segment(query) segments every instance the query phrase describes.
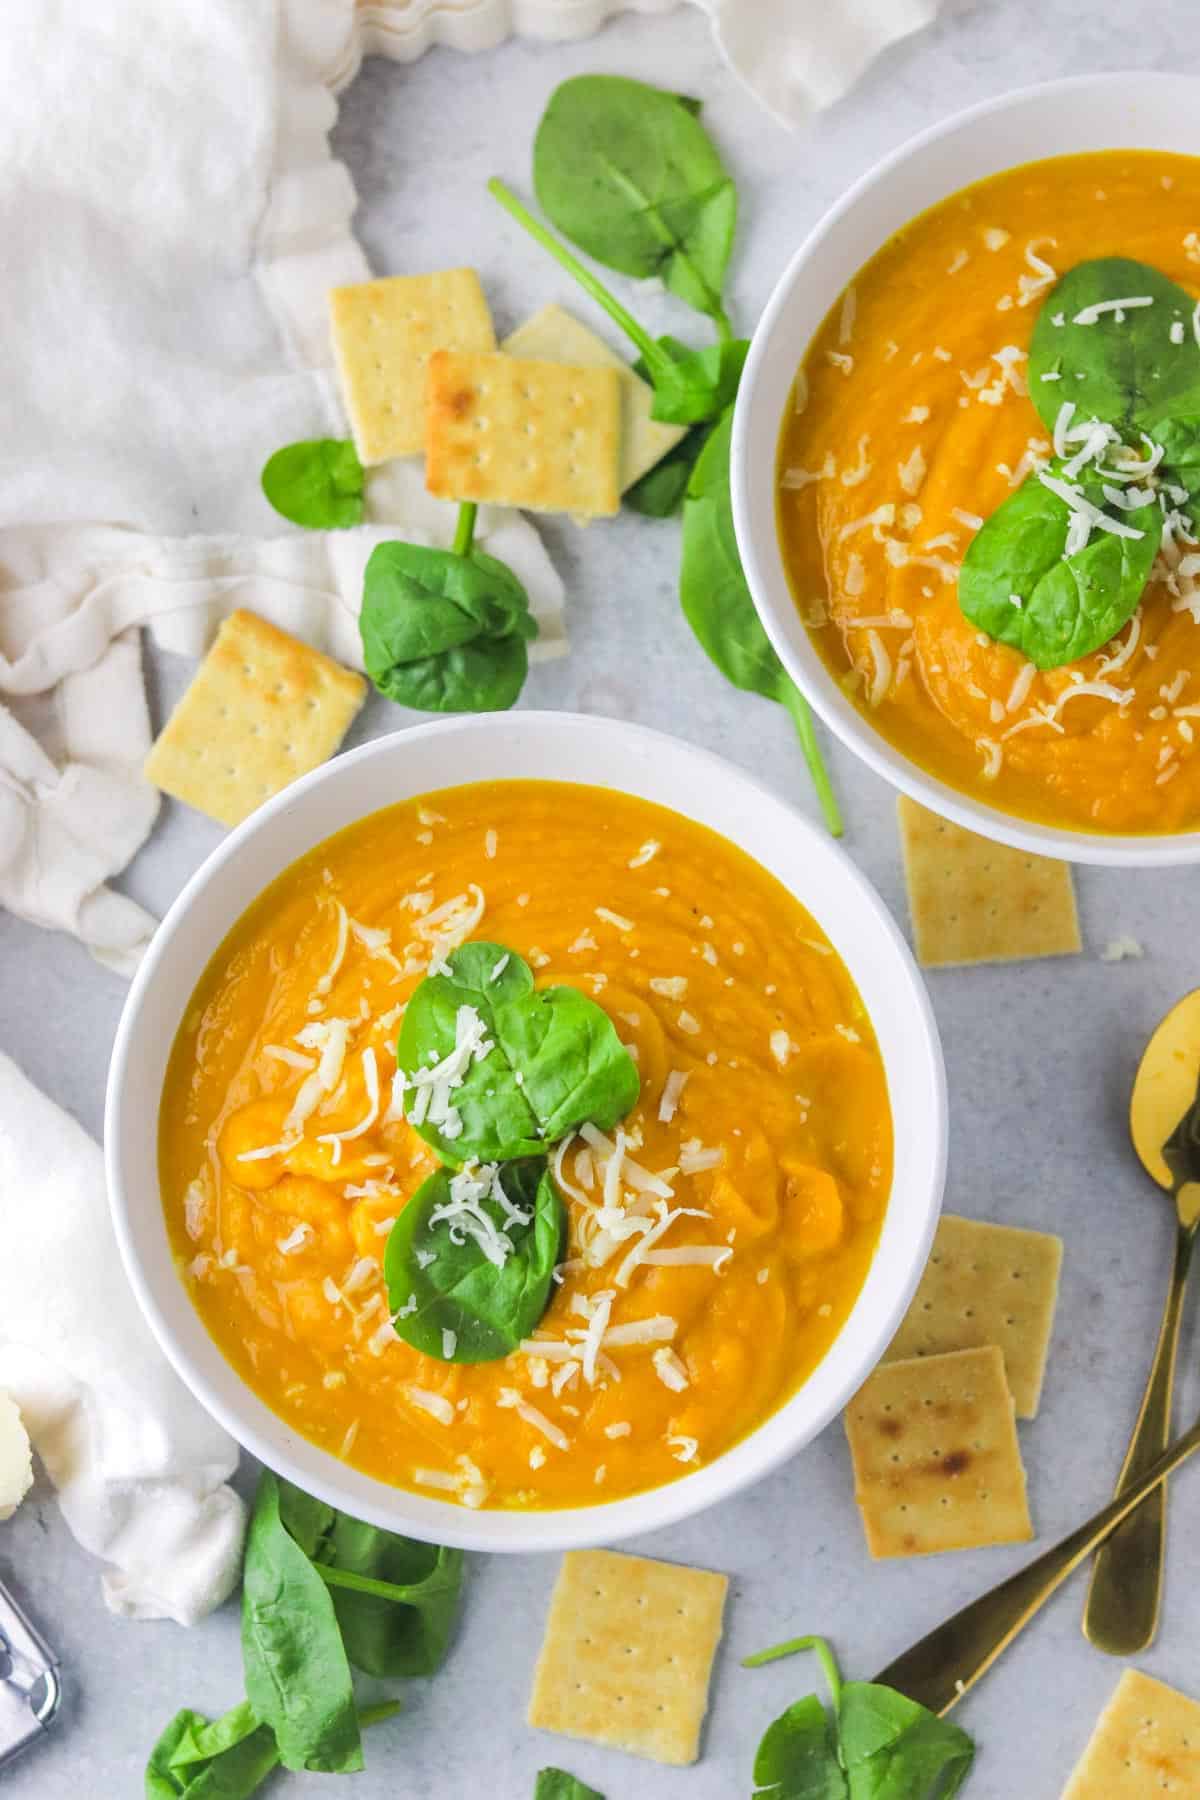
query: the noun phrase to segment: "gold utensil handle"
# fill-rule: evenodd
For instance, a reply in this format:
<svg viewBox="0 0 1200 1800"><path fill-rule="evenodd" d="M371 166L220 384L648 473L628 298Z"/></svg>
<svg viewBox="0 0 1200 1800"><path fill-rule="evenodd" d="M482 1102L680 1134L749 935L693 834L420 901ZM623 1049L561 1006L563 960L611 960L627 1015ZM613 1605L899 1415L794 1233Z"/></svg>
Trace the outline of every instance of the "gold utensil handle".
<svg viewBox="0 0 1200 1800"><path fill-rule="evenodd" d="M1013 1576L975 1600L914 1645L875 1677L876 1681L893 1687L939 1714L945 1713L971 1688L1059 1586L1174 1468L1200 1448L1200 1419L1159 1457L1133 1484L1063 1540Z"/></svg>
<svg viewBox="0 0 1200 1800"><path fill-rule="evenodd" d="M1165 1536L1166 1486L1160 1483L1128 1519L1111 1533L1095 1557L1083 1619L1083 1631L1093 1645L1111 1655L1131 1656L1152 1643L1157 1629L1161 1592ZM1182 1306L1196 1229L1181 1224L1177 1231L1174 1266L1154 1358L1134 1432L1115 1489L1119 1497L1163 1451L1169 1440L1174 1375Z"/></svg>

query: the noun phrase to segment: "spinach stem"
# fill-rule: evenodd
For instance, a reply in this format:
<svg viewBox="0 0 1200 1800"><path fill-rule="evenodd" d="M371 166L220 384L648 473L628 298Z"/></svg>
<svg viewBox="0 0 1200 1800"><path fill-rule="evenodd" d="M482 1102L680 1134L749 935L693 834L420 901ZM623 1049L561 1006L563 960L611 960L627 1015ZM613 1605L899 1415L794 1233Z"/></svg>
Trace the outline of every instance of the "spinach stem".
<svg viewBox="0 0 1200 1800"><path fill-rule="evenodd" d="M839 1706L842 1687L842 1679L835 1656L827 1640L818 1636L807 1635L787 1641L754 1654L743 1659L742 1667L753 1668L803 1651L814 1651L822 1665L831 1693L835 1710Z"/></svg>
<svg viewBox="0 0 1200 1800"><path fill-rule="evenodd" d="M319 1562L312 1564L327 1586L344 1589L385 1599L400 1604L412 1604L414 1590L410 1587L398 1585Z"/></svg>
<svg viewBox="0 0 1200 1800"><path fill-rule="evenodd" d="M477 514L477 504L472 502L464 502L460 504L452 549L454 554L465 557L470 553L472 547Z"/></svg>
<svg viewBox="0 0 1200 1800"><path fill-rule="evenodd" d="M591 296L626 334L638 349L652 370L663 363L663 353L647 332L606 287L537 219L499 178L492 178L487 184L489 192L510 214Z"/></svg>
<svg viewBox="0 0 1200 1800"><path fill-rule="evenodd" d="M398 1714L402 1710L400 1702L392 1700L361 1708L358 1713L359 1727L368 1728Z"/></svg>
<svg viewBox="0 0 1200 1800"><path fill-rule="evenodd" d="M840 838L845 827L817 739L810 706L792 682L786 680L781 698L793 721L828 830L833 837Z"/></svg>

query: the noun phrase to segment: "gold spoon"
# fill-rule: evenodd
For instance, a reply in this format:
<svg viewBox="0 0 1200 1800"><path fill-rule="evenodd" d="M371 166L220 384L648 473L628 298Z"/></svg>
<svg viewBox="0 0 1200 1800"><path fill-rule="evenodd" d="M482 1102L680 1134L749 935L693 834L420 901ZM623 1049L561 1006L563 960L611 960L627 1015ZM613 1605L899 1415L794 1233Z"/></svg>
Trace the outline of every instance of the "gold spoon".
<svg viewBox="0 0 1200 1800"><path fill-rule="evenodd" d="M1017 1634L1083 1560L1119 1526L1169 1474L1200 1447L1199 1419L1150 1466L1104 1508L1047 1552L947 1620L873 1677L876 1682L892 1687L939 1714L947 1713L988 1669Z"/></svg>
<svg viewBox="0 0 1200 1800"><path fill-rule="evenodd" d="M1200 1417L1190 1429L1152 1458L1141 1452L1138 1468L1127 1468L1116 1496L1088 1521L1020 1571L961 1610L890 1664L876 1679L940 1713L947 1712L982 1675L1064 1580L1136 1513L1176 1467L1200 1448ZM1154 1367L1163 1369L1157 1387L1152 1379L1143 1416L1153 1394L1168 1416L1179 1300L1200 1207L1200 1000L1199 991L1182 1001L1159 1027L1144 1058L1134 1093L1131 1125L1138 1153L1155 1178L1174 1191L1180 1220L1180 1241L1185 1247L1172 1291L1176 1312L1173 1321L1169 1307ZM1161 1556L1161 1515L1158 1557L1147 1566L1154 1591L1149 1617L1152 1636Z"/></svg>
<svg viewBox="0 0 1200 1800"><path fill-rule="evenodd" d="M1200 1214L1200 1181L1191 1178L1200 1172L1177 1161L1174 1172L1164 1155L1164 1146L1195 1100L1200 1062L1200 989L1182 999L1158 1025L1144 1053L1134 1082L1130 1110L1130 1130L1134 1148L1151 1179L1174 1196L1177 1220L1173 1270L1155 1353L1141 1407L1116 1489L1118 1497L1162 1453L1169 1440L1174 1375L1182 1305ZM1166 1487L1160 1483L1146 1500L1106 1541L1096 1557L1083 1616L1084 1635L1099 1649L1116 1656L1131 1656L1154 1641L1159 1615L1165 1539Z"/></svg>

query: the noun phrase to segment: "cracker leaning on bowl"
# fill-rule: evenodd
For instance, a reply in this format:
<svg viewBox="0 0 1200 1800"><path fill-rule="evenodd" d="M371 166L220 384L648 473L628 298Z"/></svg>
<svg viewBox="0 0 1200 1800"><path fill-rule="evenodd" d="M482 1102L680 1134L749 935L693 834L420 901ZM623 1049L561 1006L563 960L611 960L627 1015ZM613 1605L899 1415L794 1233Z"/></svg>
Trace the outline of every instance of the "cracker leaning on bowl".
<svg viewBox="0 0 1200 1800"><path fill-rule="evenodd" d="M1034 1418L1038 1409L1056 1303L1063 1242L1052 1234L1003 1226L946 1214L941 1217L930 1257L915 1296L883 1359L887 1362L994 1345L1001 1348L1018 1418Z"/></svg>
<svg viewBox="0 0 1200 1800"><path fill-rule="evenodd" d="M1071 869L1067 863L1010 848L975 834L901 796L898 807L905 876L918 960L927 968L1077 954L1081 946Z"/></svg>
<svg viewBox="0 0 1200 1800"><path fill-rule="evenodd" d="M363 678L250 612L238 610L222 623L215 641L150 752L143 772L156 787L228 826L238 824L267 799L332 756L362 704L367 687Z"/></svg>

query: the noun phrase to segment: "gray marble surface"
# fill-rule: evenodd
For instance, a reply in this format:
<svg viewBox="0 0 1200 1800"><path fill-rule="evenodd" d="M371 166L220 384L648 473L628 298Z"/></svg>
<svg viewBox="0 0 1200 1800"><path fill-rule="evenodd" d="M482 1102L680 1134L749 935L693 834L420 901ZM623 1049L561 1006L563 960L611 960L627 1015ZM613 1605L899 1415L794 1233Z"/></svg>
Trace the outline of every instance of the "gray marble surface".
<svg viewBox="0 0 1200 1800"><path fill-rule="evenodd" d="M483 181L495 171L526 183L530 134L552 85L576 70L624 71L703 97L707 119L738 177L744 210L733 285L734 317L749 327L793 246L831 200L881 153L952 108L1037 78L1100 68L1195 66L1194 6L1180 0L1116 9L1085 0L1023 0L949 8L936 29L884 56L855 93L808 130L791 136L770 122L723 70L699 12L612 23L597 39L573 46L510 45L476 61L438 52L408 69L373 62L345 97L336 142L363 195L358 225L376 269L477 262L504 329L544 300L571 296L486 197ZM1088 952L1071 961L933 975L930 983L949 1067L952 1119L949 1203L959 1211L1057 1230L1067 1240L1062 1296L1041 1416L1021 1431L1040 1545L1051 1542L1107 1496L1146 1370L1171 1249L1169 1209L1134 1167L1123 1130L1127 1090L1140 1047L1169 1002L1200 981L1193 871L1134 876L1088 869L1077 879ZM1020 1564L1028 1552L1003 1549L872 1567L864 1551L843 1435L838 1427L743 1498L637 1544L644 1552L728 1571L733 1585L701 1762L679 1772L528 1731L522 1717L557 1557L475 1560L460 1641L441 1676L409 1688L403 1717L374 1734L355 1796L526 1799L540 1764L559 1761L617 1800L729 1800L748 1793L754 1746L768 1720L813 1683L813 1669L793 1662L750 1674L736 1666L745 1652L801 1630L830 1633L850 1670L867 1676L944 1615ZM102 1607L97 1567L74 1545L44 1489L0 1533L0 1570L63 1655L68 1700L50 1739L0 1778L6 1800L139 1794L145 1753L163 1722L182 1703L220 1712L241 1692L235 1607L192 1629L116 1621ZM677 529L628 517L581 534L565 523L545 533L568 586L573 655L532 673L526 703L641 719L701 742L766 777L802 810L814 811L801 760L781 711L724 687L692 643L674 600ZM1081 1581L1074 1581L971 1697L958 1716L981 1746L970 1800L1054 1800L1120 1670L1080 1636ZM123 986L77 948L0 915L0 1044L95 1133ZM1160 1639L1140 1666L1199 1692L1200 1470L1175 1483L1167 1597ZM830 758L848 821L847 849L905 918L892 793L835 747ZM203 820L172 807L125 882L130 892L160 912L219 835ZM1146 960L1104 966L1098 949L1126 932L1145 944ZM1181 1418L1200 1402L1191 1323L1184 1346ZM159 717L188 674L166 660L152 671ZM355 739L397 728L396 712L379 701L364 712ZM650 295L641 309L663 327L677 315Z"/></svg>

